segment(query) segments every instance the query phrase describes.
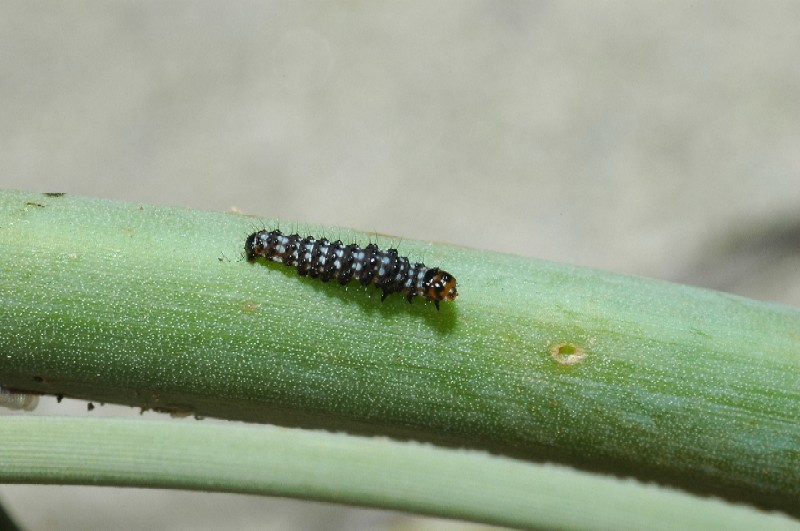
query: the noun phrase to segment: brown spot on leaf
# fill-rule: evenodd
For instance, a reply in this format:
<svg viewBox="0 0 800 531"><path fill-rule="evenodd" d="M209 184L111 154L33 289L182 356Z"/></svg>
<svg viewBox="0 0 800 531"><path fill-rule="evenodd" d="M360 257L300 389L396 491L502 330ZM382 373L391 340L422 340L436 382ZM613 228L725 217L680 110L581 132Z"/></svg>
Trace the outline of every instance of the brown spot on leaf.
<svg viewBox="0 0 800 531"><path fill-rule="evenodd" d="M551 346L550 353L554 360L563 365L574 365L583 361L586 357L587 353L582 347L571 343L562 342Z"/></svg>

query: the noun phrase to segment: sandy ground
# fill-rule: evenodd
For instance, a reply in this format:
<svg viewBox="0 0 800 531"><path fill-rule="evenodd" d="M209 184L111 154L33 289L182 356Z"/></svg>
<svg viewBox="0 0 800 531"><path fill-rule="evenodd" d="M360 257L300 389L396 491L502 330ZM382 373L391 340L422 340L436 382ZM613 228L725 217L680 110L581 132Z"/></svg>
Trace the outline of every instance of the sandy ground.
<svg viewBox="0 0 800 531"><path fill-rule="evenodd" d="M75 194L257 214L471 246L705 286L800 307L800 3L652 1L480 2L267 2L15 1L0 2L0 187ZM22 524L32 529L332 529L419 528L429 523L387 513L241 496L65 487L3 486L0 495ZM85 404L43 404L55 412L85 411ZM128 414L128 410L104 409L103 414Z"/></svg>

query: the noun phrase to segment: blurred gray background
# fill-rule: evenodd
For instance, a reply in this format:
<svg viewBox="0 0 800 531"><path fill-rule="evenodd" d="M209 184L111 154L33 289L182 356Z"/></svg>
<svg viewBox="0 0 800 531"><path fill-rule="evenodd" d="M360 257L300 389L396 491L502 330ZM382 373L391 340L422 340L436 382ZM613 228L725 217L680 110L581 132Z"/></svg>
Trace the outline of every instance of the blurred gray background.
<svg viewBox="0 0 800 531"><path fill-rule="evenodd" d="M800 3L792 1L751 2L621 1L442 2L80 1L5 1L0 4L0 187L86 195L217 210L237 208L246 213L452 243L694 284L800 307ZM65 487L3 486L0 495L21 523L34 529L251 529L428 529L446 524L378 512L241 496ZM40 411L61 414L85 411L85 403L44 401ZM127 414L129 410L107 406L92 414Z"/></svg>

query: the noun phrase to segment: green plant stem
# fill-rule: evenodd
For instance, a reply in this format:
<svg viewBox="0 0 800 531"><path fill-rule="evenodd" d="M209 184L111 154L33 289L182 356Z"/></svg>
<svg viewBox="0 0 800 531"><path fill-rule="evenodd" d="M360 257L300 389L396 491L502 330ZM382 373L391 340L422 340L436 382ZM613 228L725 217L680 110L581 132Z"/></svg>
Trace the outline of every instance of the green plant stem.
<svg viewBox="0 0 800 531"><path fill-rule="evenodd" d="M607 528L675 529L680 528L775 529L792 525L786 517L761 513L710 499L695 498L678 492L585 473L564 467L528 463L472 451L439 449L433 446L312 431L203 423L86 418L6 417L0 425L0 480L7 482L48 482L139 487L178 488L284 496L395 509L506 526L572 529L597 528L600 521Z"/></svg>
<svg viewBox="0 0 800 531"><path fill-rule="evenodd" d="M234 419L390 435L490 450L534 460L552 460L593 470L624 474L800 515L800 310L692 288L487 252L403 240L400 253L443 267L458 277L460 297L439 311L419 299L411 307L398 295L381 304L379 294L353 284L346 288L305 278L278 264L251 264L241 259L245 237L253 230L276 223L236 215L18 192L0 193L0 386ZM328 227L316 231L297 226L298 230L364 243L370 236Z"/></svg>

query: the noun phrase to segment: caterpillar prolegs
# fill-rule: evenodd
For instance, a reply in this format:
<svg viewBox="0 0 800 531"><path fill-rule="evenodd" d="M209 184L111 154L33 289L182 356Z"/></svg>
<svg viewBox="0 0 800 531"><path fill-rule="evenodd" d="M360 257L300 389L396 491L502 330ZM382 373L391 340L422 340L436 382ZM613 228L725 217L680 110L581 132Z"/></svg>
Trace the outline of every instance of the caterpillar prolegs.
<svg viewBox="0 0 800 531"><path fill-rule="evenodd" d="M411 263L408 258L399 256L397 249L380 250L374 243L362 248L355 244L345 245L339 240L332 242L324 238L302 237L296 234L286 235L277 230L255 232L248 237L245 244L246 260L251 261L262 258L296 268L299 275L317 278L325 282L335 279L343 286L354 279L364 286L372 284L382 291L382 301L391 293L403 293L410 304L416 295L432 301L438 310L440 301L452 301L458 296L456 278L439 268L430 268L421 263Z"/></svg>

